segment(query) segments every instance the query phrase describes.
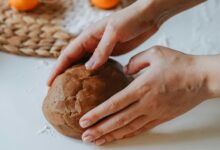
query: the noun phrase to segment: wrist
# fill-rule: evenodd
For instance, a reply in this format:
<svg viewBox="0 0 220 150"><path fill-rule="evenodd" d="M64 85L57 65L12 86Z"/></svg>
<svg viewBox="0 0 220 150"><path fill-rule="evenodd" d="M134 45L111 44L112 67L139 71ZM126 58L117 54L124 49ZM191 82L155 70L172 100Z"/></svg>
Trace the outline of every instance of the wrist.
<svg viewBox="0 0 220 150"><path fill-rule="evenodd" d="M219 97L220 97L220 69L219 71L220 65L220 55L214 55L212 56L197 56L195 57L196 65L196 70L198 70L198 73L204 78L205 82L205 87L206 91L205 92L208 99Z"/></svg>
<svg viewBox="0 0 220 150"><path fill-rule="evenodd" d="M135 2L133 6L135 11L139 11L139 17L141 21L141 26L145 28L146 30L146 27L150 27L155 29L158 30L160 26L159 22L158 24L158 20L160 7L159 4L158 6L155 0L139 0Z"/></svg>

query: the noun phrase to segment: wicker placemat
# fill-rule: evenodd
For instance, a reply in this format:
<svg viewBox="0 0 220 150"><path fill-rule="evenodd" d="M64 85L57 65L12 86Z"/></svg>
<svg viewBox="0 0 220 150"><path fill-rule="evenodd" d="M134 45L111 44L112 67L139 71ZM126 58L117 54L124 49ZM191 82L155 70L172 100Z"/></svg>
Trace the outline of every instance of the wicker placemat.
<svg viewBox="0 0 220 150"><path fill-rule="evenodd" d="M8 0L0 0L0 50L11 53L21 55L31 56L46 57L58 57L63 48L80 33L83 26L82 22L89 21L88 16L90 19L90 23L93 13L93 18L97 16L97 11L95 8L89 9L89 11L94 11L95 13L86 12L88 14L83 16L86 18L81 17L84 10L75 9L78 7L88 10L88 7L89 0L59 0L55 3L49 4L40 4L37 8L30 12L18 12L10 8L8 4ZM116 11L126 6L135 0L122 0L120 6L112 11ZM63 20L67 20L66 24L74 28L75 24L75 29L80 30L78 33L73 33L70 29L63 27ZM65 17L67 16L71 17L69 12L74 13L75 20L71 18ZM70 24L68 20L73 20L74 22L70 22ZM85 7L81 7L85 5L87 1L87 5ZM81 28L77 28L77 24ZM99 14L103 12L98 12ZM77 22L76 24L73 23Z"/></svg>
<svg viewBox="0 0 220 150"><path fill-rule="evenodd" d="M49 57L57 57L62 49L67 45L70 40L74 38L74 36L64 31L60 25L63 18L64 18L65 12L67 12L73 4L73 0L60 0L56 3L52 4L41 4L38 8L31 12L26 13L24 12L21 13L11 9L8 5L7 0L0 0L0 50L1 50L15 54L32 56Z"/></svg>

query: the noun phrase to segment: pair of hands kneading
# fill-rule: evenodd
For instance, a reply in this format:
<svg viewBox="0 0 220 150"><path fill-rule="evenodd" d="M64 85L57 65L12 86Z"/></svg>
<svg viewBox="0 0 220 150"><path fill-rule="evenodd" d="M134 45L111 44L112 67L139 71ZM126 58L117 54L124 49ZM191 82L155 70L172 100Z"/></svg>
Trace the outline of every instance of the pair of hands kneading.
<svg viewBox="0 0 220 150"><path fill-rule="evenodd" d="M131 137L157 126L164 122L168 121L181 115L190 110L205 100L211 98L220 96L220 89L216 81L220 81L216 69L220 65L215 61L219 60L219 56L195 56L182 53L172 49L160 46L154 46L132 57L129 61L127 65L123 68L124 74L131 75L135 74L144 69L143 73L126 86L116 91L110 96L99 104L97 107L93 107L82 116L78 118L79 124L84 129L81 137L83 141L90 142L100 145L124 138ZM75 62L79 61L83 57L88 54L92 54L91 58L86 62L85 66L88 71L94 71L103 67L106 63L110 55L120 55L130 51L146 40L158 30L161 24L174 15L184 10L192 7L204 1L203 0L183 1L180 2L175 0L168 1L160 0L139 0L130 6L98 22L90 27L82 33L73 41L69 45L61 54L48 82L50 86L58 75L62 73Z"/></svg>

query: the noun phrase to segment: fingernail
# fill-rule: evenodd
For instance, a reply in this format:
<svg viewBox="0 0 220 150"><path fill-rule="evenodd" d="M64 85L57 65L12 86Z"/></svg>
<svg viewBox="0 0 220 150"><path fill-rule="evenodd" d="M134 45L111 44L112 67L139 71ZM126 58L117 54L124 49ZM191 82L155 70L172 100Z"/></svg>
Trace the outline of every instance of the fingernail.
<svg viewBox="0 0 220 150"><path fill-rule="evenodd" d="M100 146L101 145L102 145L106 142L105 139L100 139L96 141L95 140L95 144Z"/></svg>
<svg viewBox="0 0 220 150"><path fill-rule="evenodd" d="M95 64L95 61L92 57L91 60L88 61L85 65L85 66L87 70L91 70L94 64Z"/></svg>
<svg viewBox="0 0 220 150"><path fill-rule="evenodd" d="M85 142L90 143L93 141L93 137L91 136L86 136L85 138L84 136L82 140Z"/></svg>
<svg viewBox="0 0 220 150"><path fill-rule="evenodd" d="M91 121L87 120L82 120L84 121L80 121L80 126L83 128L89 127L92 123Z"/></svg>

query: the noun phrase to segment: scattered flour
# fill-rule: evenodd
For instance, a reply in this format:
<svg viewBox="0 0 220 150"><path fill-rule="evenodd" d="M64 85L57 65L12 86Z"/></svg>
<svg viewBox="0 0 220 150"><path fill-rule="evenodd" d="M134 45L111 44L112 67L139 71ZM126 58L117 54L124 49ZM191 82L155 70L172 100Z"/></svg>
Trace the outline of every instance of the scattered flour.
<svg viewBox="0 0 220 150"><path fill-rule="evenodd" d="M107 16L108 16L116 11L121 9L121 8L126 6L135 1L133 0L121 0L121 5L120 5L116 8L113 10L105 10L99 9L95 7L91 7L90 1L88 0L72 0L74 1L74 5L70 11L68 12L67 13L64 19L63 26L65 30L75 35L79 34L81 32L87 27L93 23Z"/></svg>
<svg viewBox="0 0 220 150"><path fill-rule="evenodd" d="M46 125L45 124L42 128L37 131L37 134L48 134L52 136L54 135L54 131L50 126Z"/></svg>
<svg viewBox="0 0 220 150"><path fill-rule="evenodd" d="M49 64L47 61L43 60L39 61L39 64L42 65L48 66Z"/></svg>

